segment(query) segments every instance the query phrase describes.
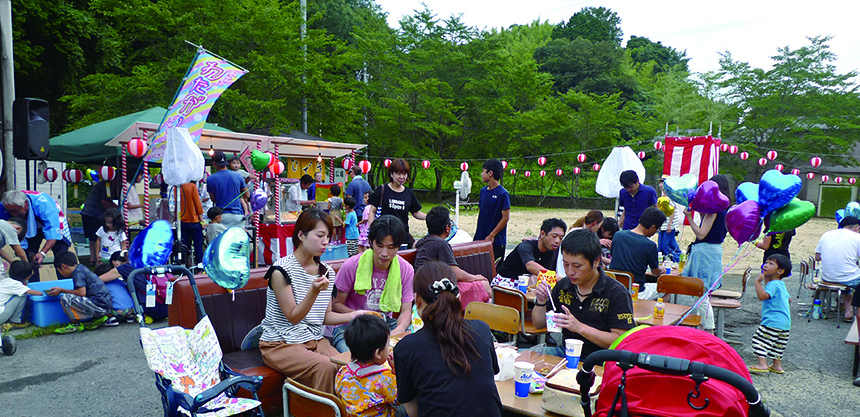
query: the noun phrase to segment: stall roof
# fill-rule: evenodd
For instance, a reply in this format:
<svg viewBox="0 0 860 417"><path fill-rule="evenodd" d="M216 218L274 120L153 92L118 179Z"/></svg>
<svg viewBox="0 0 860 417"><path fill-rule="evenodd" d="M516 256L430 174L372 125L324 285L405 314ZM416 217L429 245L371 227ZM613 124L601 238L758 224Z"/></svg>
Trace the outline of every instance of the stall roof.
<svg viewBox="0 0 860 417"><path fill-rule="evenodd" d="M154 107L149 109L101 122L54 137L50 141L50 147L49 160L62 162L99 163L117 156L117 152L115 148L105 146L108 142L124 133L131 132L133 136L139 136L142 132L134 130L134 126L138 123L147 123L157 125L161 122L167 111L161 107ZM205 123L205 128L212 131L231 132L214 124Z"/></svg>

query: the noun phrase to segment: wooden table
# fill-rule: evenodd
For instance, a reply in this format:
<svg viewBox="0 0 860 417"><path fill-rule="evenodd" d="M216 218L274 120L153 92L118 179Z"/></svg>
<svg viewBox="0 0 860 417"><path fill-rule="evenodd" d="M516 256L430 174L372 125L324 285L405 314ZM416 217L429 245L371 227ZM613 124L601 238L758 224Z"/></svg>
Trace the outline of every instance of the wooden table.
<svg viewBox="0 0 860 417"><path fill-rule="evenodd" d="M672 325L678 322L683 315L690 309L690 306L669 303L664 301L664 319L653 319L655 300L635 300L633 302L635 323L642 325ZM535 298L534 290L530 290L526 295L527 300L533 304Z"/></svg>

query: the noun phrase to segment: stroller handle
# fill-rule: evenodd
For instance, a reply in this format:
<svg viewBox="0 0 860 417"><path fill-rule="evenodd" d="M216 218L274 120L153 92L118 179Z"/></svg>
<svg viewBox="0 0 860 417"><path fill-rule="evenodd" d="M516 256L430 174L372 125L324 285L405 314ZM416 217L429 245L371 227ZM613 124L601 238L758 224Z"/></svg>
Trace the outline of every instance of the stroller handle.
<svg viewBox="0 0 860 417"><path fill-rule="evenodd" d="M720 367L680 358L644 353L638 353L622 350L613 350L605 349L593 353L586 358L576 378L580 385L581 403L586 416L591 416L589 392L595 380L593 370L594 366L609 361L614 361L623 366L638 366L642 368L672 375L691 375L695 373L701 373L706 377L716 379L727 383L740 391L744 396L749 405L749 416L754 417L770 417L770 410L763 402L760 395L752 384L744 378L736 373Z"/></svg>
<svg viewBox="0 0 860 417"><path fill-rule="evenodd" d="M139 274L152 275L164 274L169 272L175 276L180 275L186 276L190 281L196 301L198 320L206 315L198 289L193 275L186 267L177 265L162 265L135 269L130 274L127 281L128 290L134 303L135 314L141 327L146 327L143 308L141 306L137 297L137 293L134 284L134 280Z"/></svg>

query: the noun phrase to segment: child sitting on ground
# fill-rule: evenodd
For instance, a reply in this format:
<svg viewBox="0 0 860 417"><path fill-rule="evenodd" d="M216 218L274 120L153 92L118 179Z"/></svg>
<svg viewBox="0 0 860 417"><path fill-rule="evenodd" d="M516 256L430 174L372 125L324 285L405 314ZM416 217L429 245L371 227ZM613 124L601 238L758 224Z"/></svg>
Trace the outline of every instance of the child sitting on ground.
<svg viewBox="0 0 860 417"><path fill-rule="evenodd" d="M344 335L344 339L351 353L353 361L340 369L336 376L336 391L343 400L350 416L394 416L397 392L395 375L384 364L388 362L390 368L392 363L389 344L389 329L384 319L375 314L364 314L356 317L347 325Z"/></svg>
<svg viewBox="0 0 860 417"><path fill-rule="evenodd" d="M368 240L369 227L370 227L369 219L372 212L372 207L369 203L369 198L373 191L367 191L363 196L364 210L362 214L362 220L358 221L359 233L358 241L359 247L358 253L362 253L366 250L370 248L370 244Z"/></svg>
<svg viewBox="0 0 860 417"><path fill-rule="evenodd" d="M10 265L7 278L0 275L0 323L2 323L2 330L5 331L16 328L24 328L30 325L24 322L22 316L23 311L26 301L25 295L43 295L42 292L28 288L26 285L29 279L33 274L34 270L32 264L19 260L15 260Z"/></svg>
<svg viewBox="0 0 860 417"><path fill-rule="evenodd" d="M210 224L206 228L206 233L207 241L210 243L220 234L228 228L222 223L222 218L223 210L217 207L213 207L208 210L207 215L210 220Z"/></svg>
<svg viewBox="0 0 860 417"><path fill-rule="evenodd" d="M770 255L762 268L762 272L756 277L755 286L757 296L762 301L761 324L753 336L752 345L758 361L757 365L749 367L750 372L757 373L771 372L783 375L782 358L789 336L789 332L791 323L789 305L789 294L782 279L790 275L792 265L786 256L779 254ZM773 365L768 367L766 358L773 358Z"/></svg>
<svg viewBox="0 0 860 417"><path fill-rule="evenodd" d="M347 252L349 257L358 254L358 247L359 231L357 225L357 216L354 209L357 203L352 196L347 195L344 199L344 204L346 208L346 214L344 224L345 231L344 233L347 245Z"/></svg>
<svg viewBox="0 0 860 417"><path fill-rule="evenodd" d="M102 217L102 225L96 233L97 237L97 247L100 248L99 255L102 263L109 263L111 257L114 252L125 250L128 248L128 241L125 232L125 225L119 210L115 208L110 208L105 211Z"/></svg>
<svg viewBox="0 0 860 417"><path fill-rule="evenodd" d="M65 334L79 332L85 330L93 330L103 325L111 327L119 324L117 318L107 316L112 310L112 299L109 291L101 280L91 271L79 263L76 255L72 252L63 252L55 256L54 266L58 274L64 278L72 278L74 290L69 290L54 286L45 293L51 296L60 296L60 304L71 321L70 325L54 330L59 334ZM91 319L92 321L85 323L80 323Z"/></svg>
<svg viewBox="0 0 860 417"><path fill-rule="evenodd" d="M339 185L336 184L331 186L330 191L330 197L328 200L330 204L329 213L333 223L334 231L332 235L331 242L335 244L340 243L342 238L344 235L344 227L343 215L342 213L344 200L340 197L341 189Z"/></svg>

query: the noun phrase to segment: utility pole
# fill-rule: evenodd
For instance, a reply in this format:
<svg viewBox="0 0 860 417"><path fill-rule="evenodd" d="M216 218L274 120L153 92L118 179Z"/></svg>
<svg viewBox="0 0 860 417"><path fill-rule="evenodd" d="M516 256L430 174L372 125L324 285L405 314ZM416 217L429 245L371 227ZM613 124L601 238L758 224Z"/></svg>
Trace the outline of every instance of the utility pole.
<svg viewBox="0 0 860 417"><path fill-rule="evenodd" d="M307 45L306 41L307 23L307 0L300 0L300 6L302 17L302 21L300 31L300 38L302 42L302 48L305 64L306 67L307 63ZM303 87L303 90L301 115L302 123L302 132L307 134L308 130L307 109L307 97ZM305 71L303 68L301 79L304 88L306 85L306 78Z"/></svg>
<svg viewBox="0 0 860 417"><path fill-rule="evenodd" d="M15 93L12 36L12 11L11 0L0 0L0 90L2 90L2 101L0 105L2 112L3 170L6 174L5 190L9 191L15 189L15 159L13 153L13 104Z"/></svg>

